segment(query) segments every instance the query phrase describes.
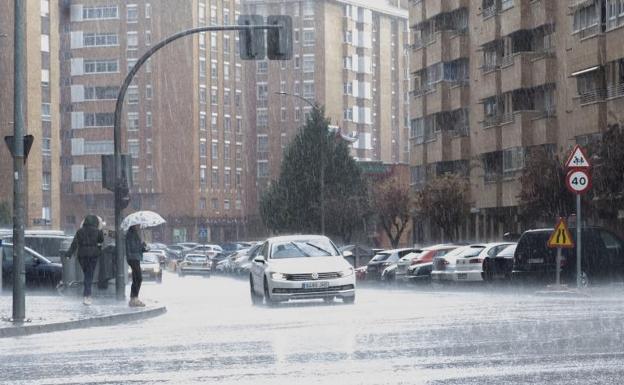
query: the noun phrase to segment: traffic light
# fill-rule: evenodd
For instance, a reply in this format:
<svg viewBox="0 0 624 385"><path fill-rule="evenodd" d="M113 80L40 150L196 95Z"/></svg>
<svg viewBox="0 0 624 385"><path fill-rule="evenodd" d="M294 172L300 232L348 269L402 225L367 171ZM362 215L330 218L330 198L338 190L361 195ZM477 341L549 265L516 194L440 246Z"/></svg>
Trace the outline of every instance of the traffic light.
<svg viewBox="0 0 624 385"><path fill-rule="evenodd" d="M125 209L129 204L130 200L129 189L128 184L125 178L122 178L119 183L115 192L116 194L116 198L115 200L120 209Z"/></svg>
<svg viewBox="0 0 624 385"><path fill-rule="evenodd" d="M264 33L264 29L251 28L239 30L239 35L240 55L242 60L261 60L265 58L266 53ZM263 25L264 21L263 17L259 15L241 15L238 19L238 25L244 26L247 25Z"/></svg>
<svg viewBox="0 0 624 385"><path fill-rule="evenodd" d="M267 44L268 58L271 60L290 60L292 57L293 48L292 33L292 20L290 16L276 15L268 16L267 21L267 25L273 25L281 27L279 28L272 28L267 30Z"/></svg>

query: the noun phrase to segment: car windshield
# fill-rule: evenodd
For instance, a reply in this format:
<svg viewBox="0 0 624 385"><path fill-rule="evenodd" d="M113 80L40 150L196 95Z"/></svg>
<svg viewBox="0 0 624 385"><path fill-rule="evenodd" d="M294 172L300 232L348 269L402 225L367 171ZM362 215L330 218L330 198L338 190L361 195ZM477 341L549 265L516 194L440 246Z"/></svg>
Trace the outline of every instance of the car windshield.
<svg viewBox="0 0 624 385"><path fill-rule="evenodd" d="M498 253L497 256L501 256L501 257L505 256L509 257L513 257L514 254L517 246L515 243L514 245L512 245L508 246Z"/></svg>
<svg viewBox="0 0 624 385"><path fill-rule="evenodd" d="M279 242L273 244L271 250L271 258L274 259L297 258L304 257L314 257L335 256L339 254L338 252L329 240L320 238L316 239L299 240Z"/></svg>
<svg viewBox="0 0 624 385"><path fill-rule="evenodd" d="M470 247L464 250L459 256L462 257L471 257L479 255L483 250L486 247L480 246L478 247Z"/></svg>
<svg viewBox="0 0 624 385"><path fill-rule="evenodd" d="M384 261L388 259L391 254L387 253L378 253L373 257L371 261L374 262Z"/></svg>
<svg viewBox="0 0 624 385"><path fill-rule="evenodd" d="M400 259L405 260L411 260L415 258L418 258L425 254L425 252L421 251L417 252L411 252L407 254L403 257Z"/></svg>
<svg viewBox="0 0 624 385"><path fill-rule="evenodd" d="M142 261L146 263L156 263L160 260L158 260L158 256L154 254L150 254L144 253L143 255L143 259Z"/></svg>

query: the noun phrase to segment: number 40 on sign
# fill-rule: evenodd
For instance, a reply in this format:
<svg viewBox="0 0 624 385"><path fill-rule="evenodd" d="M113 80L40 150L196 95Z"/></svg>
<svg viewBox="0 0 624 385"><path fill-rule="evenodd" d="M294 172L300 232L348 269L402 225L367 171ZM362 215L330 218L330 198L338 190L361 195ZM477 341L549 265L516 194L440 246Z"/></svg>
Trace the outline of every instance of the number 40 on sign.
<svg viewBox="0 0 624 385"><path fill-rule="evenodd" d="M577 194L582 194L586 192L591 186L591 177L589 172L585 170L579 169L574 169L569 171L566 177L566 186L572 193Z"/></svg>

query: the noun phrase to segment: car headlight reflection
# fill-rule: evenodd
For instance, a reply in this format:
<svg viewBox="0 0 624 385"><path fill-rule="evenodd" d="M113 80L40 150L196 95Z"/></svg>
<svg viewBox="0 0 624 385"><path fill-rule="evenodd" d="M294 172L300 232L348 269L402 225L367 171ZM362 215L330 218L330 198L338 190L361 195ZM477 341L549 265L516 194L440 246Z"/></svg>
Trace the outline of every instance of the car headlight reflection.
<svg viewBox="0 0 624 385"><path fill-rule="evenodd" d="M353 275L354 271L354 269L353 268L349 268L349 269L339 272L340 277L347 277Z"/></svg>
<svg viewBox="0 0 624 385"><path fill-rule="evenodd" d="M271 278L275 281L285 281L286 279L285 275L281 273L277 272L275 272L271 274Z"/></svg>

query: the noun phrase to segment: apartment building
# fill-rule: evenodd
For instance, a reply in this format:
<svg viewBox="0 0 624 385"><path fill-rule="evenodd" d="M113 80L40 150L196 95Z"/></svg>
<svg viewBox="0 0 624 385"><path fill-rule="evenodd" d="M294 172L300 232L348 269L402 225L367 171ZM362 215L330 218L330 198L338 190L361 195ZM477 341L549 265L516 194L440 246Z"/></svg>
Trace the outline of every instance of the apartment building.
<svg viewBox="0 0 624 385"><path fill-rule="evenodd" d="M58 54L59 48L58 21L58 1L52 0L26 1L25 48L27 65L25 69L25 134L33 135L34 140L25 168L26 191L25 208L26 215L25 224L27 228L57 228L60 224L60 152L59 125L60 121L59 104L59 59ZM14 1L2 0L0 4L0 47L0 104L0 136L13 135L14 27ZM0 146L0 202L7 202L12 208L13 188L13 161L7 147L3 142Z"/></svg>
<svg viewBox="0 0 624 385"><path fill-rule="evenodd" d="M623 119L624 71L624 33L620 27L624 20L624 2L613 0L579 0L557 1L535 0L417 0L410 2L411 56L411 124L410 128L411 164L411 185L418 190L430 178L451 172L466 176L470 182L472 196L471 215L460 234L463 239L497 239L505 232L518 232L522 229L517 210L520 177L528 148L542 146L563 157L575 143L584 144L597 139L607 126ZM443 237L425 221L419 221L414 232L415 241L434 241Z"/></svg>
<svg viewBox="0 0 624 385"><path fill-rule="evenodd" d="M360 160L407 164L409 148L407 144L409 103L408 92L409 87L407 45L409 34L406 4L398 1L376 0L325 0L321 1L301 0L244 0L242 13L267 16L273 14L290 15L293 20L294 53L291 61L264 61L250 62L247 66L247 93L250 141L249 152L255 159L249 170L257 178L257 192L250 194L250 199L258 198L266 185L279 175L283 149L305 123L306 118L314 103L324 106L327 115L343 134L357 135L358 139L352 146L352 154ZM278 95L279 91L290 95Z"/></svg>
<svg viewBox="0 0 624 385"><path fill-rule="evenodd" d="M243 73L237 50L238 38L236 32L199 33L182 39L160 50L139 71L125 98L122 128L122 149L132 157L131 202L128 211L142 209L158 211L168 222L152 232L153 239L169 242L190 240L215 243L244 236L246 219L246 194L244 119ZM113 194L102 188L101 156L113 152L113 116L117 92L125 76L141 55L154 44L175 33L192 27L233 23L239 12L236 0L196 0L180 3L172 11L170 2L162 0L110 1L79 0L63 3L61 10L62 83L63 181L63 228L76 228L87 211L97 213L113 224Z"/></svg>

